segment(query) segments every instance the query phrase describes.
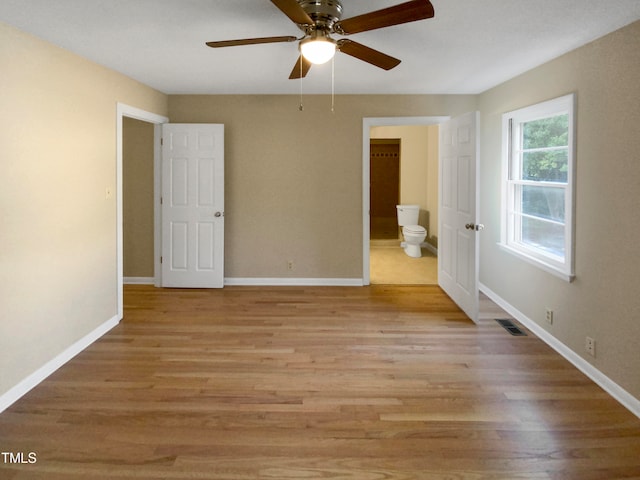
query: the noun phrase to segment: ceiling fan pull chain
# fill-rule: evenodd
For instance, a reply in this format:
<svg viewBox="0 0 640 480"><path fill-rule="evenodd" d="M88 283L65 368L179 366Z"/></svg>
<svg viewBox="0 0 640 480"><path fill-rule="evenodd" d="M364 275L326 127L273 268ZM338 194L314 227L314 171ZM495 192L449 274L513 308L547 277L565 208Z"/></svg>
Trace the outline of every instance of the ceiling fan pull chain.
<svg viewBox="0 0 640 480"><path fill-rule="evenodd" d="M299 111L303 111L304 110L303 101L303 78L304 78L302 74L303 68L303 63L304 62L300 61L300 98Z"/></svg>
<svg viewBox="0 0 640 480"><path fill-rule="evenodd" d="M332 75L331 73L332 81L332 89L331 108L331 113L335 113L334 109L335 105L335 55L332 59Z"/></svg>

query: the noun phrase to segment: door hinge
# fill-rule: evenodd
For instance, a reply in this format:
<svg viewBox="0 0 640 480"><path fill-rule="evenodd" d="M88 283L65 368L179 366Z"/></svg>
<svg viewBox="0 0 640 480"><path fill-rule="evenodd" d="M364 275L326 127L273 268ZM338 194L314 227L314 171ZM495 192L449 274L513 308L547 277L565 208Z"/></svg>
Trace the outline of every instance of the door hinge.
<svg viewBox="0 0 640 480"><path fill-rule="evenodd" d="M163 138L161 138L160 141L161 146L163 146Z"/></svg>
<svg viewBox="0 0 640 480"><path fill-rule="evenodd" d="M160 260L161 265L163 262L163 258L161 255Z"/></svg>
<svg viewBox="0 0 640 480"><path fill-rule="evenodd" d="M163 198L161 195L160 200L160 205L163 205Z"/></svg>

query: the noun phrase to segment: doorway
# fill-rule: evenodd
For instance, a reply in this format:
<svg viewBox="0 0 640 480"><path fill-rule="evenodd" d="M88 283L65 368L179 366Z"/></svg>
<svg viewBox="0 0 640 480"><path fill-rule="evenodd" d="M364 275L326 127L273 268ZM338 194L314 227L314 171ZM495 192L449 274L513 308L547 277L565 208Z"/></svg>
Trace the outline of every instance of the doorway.
<svg viewBox="0 0 640 480"><path fill-rule="evenodd" d="M152 123L128 117L124 117L123 122L123 266L124 284L154 284L155 273L154 267L154 127Z"/></svg>
<svg viewBox="0 0 640 480"><path fill-rule="evenodd" d="M124 216L123 203L123 128L125 117L136 119L153 124L154 128L154 163L159 162L160 155L161 124L169 122L169 118L124 104L118 103L116 107L116 202L116 224L117 250L116 254L117 260L117 305L118 319L122 319L124 311L123 303L124 265L123 259L124 255L123 220ZM154 174L154 204L159 206L159 176ZM156 249L160 242L155 242L154 251L155 272L159 272L159 253ZM159 213L157 208L154 212L154 223L158 225L157 217ZM156 227L155 236L158 232Z"/></svg>
<svg viewBox="0 0 640 480"><path fill-rule="evenodd" d="M400 139L371 139L370 146L370 241L399 240L396 213L396 206L400 201Z"/></svg>
<svg viewBox="0 0 640 480"><path fill-rule="evenodd" d="M442 121L442 117L410 117L406 118L392 118L370 119L369 128L363 133L369 144L369 169L368 184L363 185L368 194L369 215L365 215L369 221L368 237L365 243L365 284L437 284L438 161L438 124ZM419 224L428 230L420 258L408 257L401 246L402 234L397 222L397 204L416 204L420 206ZM386 176L382 181L378 176Z"/></svg>

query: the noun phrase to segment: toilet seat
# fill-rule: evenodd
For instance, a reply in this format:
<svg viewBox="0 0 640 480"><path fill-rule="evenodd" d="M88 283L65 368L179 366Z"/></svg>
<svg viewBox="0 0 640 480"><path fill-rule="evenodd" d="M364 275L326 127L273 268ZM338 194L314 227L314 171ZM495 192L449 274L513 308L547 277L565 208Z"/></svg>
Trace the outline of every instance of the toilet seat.
<svg viewBox="0 0 640 480"><path fill-rule="evenodd" d="M425 234L427 230L423 227L419 225L407 225L402 228L403 232L411 234Z"/></svg>
<svg viewBox="0 0 640 480"><path fill-rule="evenodd" d="M404 240L401 244L406 254L411 257L417 258L421 257L421 245L426 237L426 229L419 225L405 225L402 229Z"/></svg>

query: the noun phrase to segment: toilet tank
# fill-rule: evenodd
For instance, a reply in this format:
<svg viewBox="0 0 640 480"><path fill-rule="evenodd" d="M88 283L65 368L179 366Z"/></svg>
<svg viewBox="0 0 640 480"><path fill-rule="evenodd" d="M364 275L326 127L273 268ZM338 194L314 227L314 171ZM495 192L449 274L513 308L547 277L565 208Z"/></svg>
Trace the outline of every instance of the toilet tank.
<svg viewBox="0 0 640 480"><path fill-rule="evenodd" d="M397 205L398 226L418 225L420 206L418 205Z"/></svg>

